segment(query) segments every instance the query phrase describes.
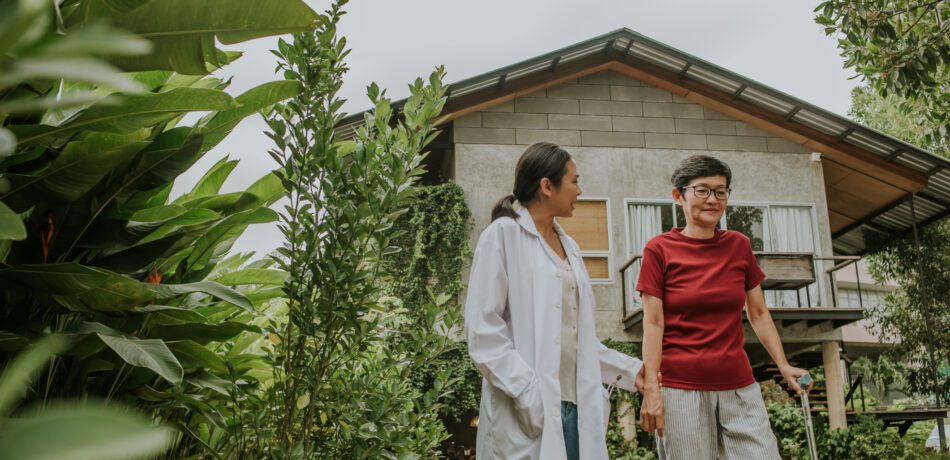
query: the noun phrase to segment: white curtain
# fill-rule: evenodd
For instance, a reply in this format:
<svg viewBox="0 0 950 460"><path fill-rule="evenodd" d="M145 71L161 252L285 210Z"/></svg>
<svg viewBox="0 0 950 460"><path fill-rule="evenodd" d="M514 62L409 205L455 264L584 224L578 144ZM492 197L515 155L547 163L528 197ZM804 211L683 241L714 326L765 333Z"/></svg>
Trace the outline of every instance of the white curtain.
<svg viewBox="0 0 950 460"><path fill-rule="evenodd" d="M664 206L669 209L670 205L655 204L631 204L630 208L631 224L631 239L629 243L630 255L643 253L643 246L654 236L662 233L662 211ZM640 262L636 261L627 271L627 291L633 300L633 304L639 304L639 296L634 291L639 274Z"/></svg>
<svg viewBox="0 0 950 460"><path fill-rule="evenodd" d="M770 206L769 218L770 222L770 252L799 252L816 253L811 208L796 206ZM773 291L766 294L770 305L780 307L798 306L798 297L795 291ZM812 305L819 305L819 291L817 283L799 291L802 306L806 306L808 297L810 295Z"/></svg>

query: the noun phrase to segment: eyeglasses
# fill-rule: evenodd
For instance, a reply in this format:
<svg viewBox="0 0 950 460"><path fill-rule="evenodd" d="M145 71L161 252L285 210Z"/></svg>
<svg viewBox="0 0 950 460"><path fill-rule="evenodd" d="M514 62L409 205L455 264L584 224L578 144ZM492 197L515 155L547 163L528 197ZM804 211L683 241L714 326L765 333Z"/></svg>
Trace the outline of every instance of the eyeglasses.
<svg viewBox="0 0 950 460"><path fill-rule="evenodd" d="M731 189L727 188L718 188L714 190L703 186L686 186L681 188L681 191L688 188L692 188L695 196L698 198L705 199L709 197L712 192L718 200L724 200L728 199L731 193Z"/></svg>

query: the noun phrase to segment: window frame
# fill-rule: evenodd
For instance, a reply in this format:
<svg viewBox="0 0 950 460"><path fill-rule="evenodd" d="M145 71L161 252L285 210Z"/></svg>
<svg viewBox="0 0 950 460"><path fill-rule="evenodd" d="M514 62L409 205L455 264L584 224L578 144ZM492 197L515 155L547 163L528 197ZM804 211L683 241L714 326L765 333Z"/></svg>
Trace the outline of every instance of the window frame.
<svg viewBox="0 0 950 460"><path fill-rule="evenodd" d="M603 202L605 207L607 230L607 250L586 250L580 249L581 258L588 257L607 258L608 278L589 278L592 285L608 285L616 283L616 278L614 273L613 252L614 247L612 223L610 208L610 197L595 196L589 197L582 196L576 201L583 202ZM578 243L579 248L581 243Z"/></svg>

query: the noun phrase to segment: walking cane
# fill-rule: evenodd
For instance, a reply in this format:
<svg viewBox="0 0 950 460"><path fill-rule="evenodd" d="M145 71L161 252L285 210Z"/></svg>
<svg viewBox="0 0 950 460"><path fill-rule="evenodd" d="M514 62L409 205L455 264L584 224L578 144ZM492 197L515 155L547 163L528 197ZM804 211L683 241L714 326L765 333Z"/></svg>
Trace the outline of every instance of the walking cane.
<svg viewBox="0 0 950 460"><path fill-rule="evenodd" d="M803 390L800 396L803 411L809 452L811 460L818 460L816 443L808 395L807 391ZM797 381L797 382L801 388L806 388L813 382L809 374L803 374Z"/></svg>
<svg viewBox="0 0 950 460"><path fill-rule="evenodd" d="M665 449L662 443L662 438L659 436L657 428L653 431L655 441L657 448L658 460L667 460Z"/></svg>

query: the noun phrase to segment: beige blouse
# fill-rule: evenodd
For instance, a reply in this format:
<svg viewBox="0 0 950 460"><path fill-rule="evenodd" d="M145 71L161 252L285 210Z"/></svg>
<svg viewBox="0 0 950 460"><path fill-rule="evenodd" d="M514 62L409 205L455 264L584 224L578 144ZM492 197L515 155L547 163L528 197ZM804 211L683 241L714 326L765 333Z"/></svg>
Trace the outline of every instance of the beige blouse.
<svg viewBox="0 0 950 460"><path fill-rule="evenodd" d="M553 259L557 261L558 276L562 281L562 301L560 306L555 305L555 308L561 309L562 324L560 342L561 349L559 379L561 391L561 400L577 404L577 392L576 388L577 376L578 330L578 292L576 280L571 266L568 260L562 259L545 243L545 249L549 251Z"/></svg>

